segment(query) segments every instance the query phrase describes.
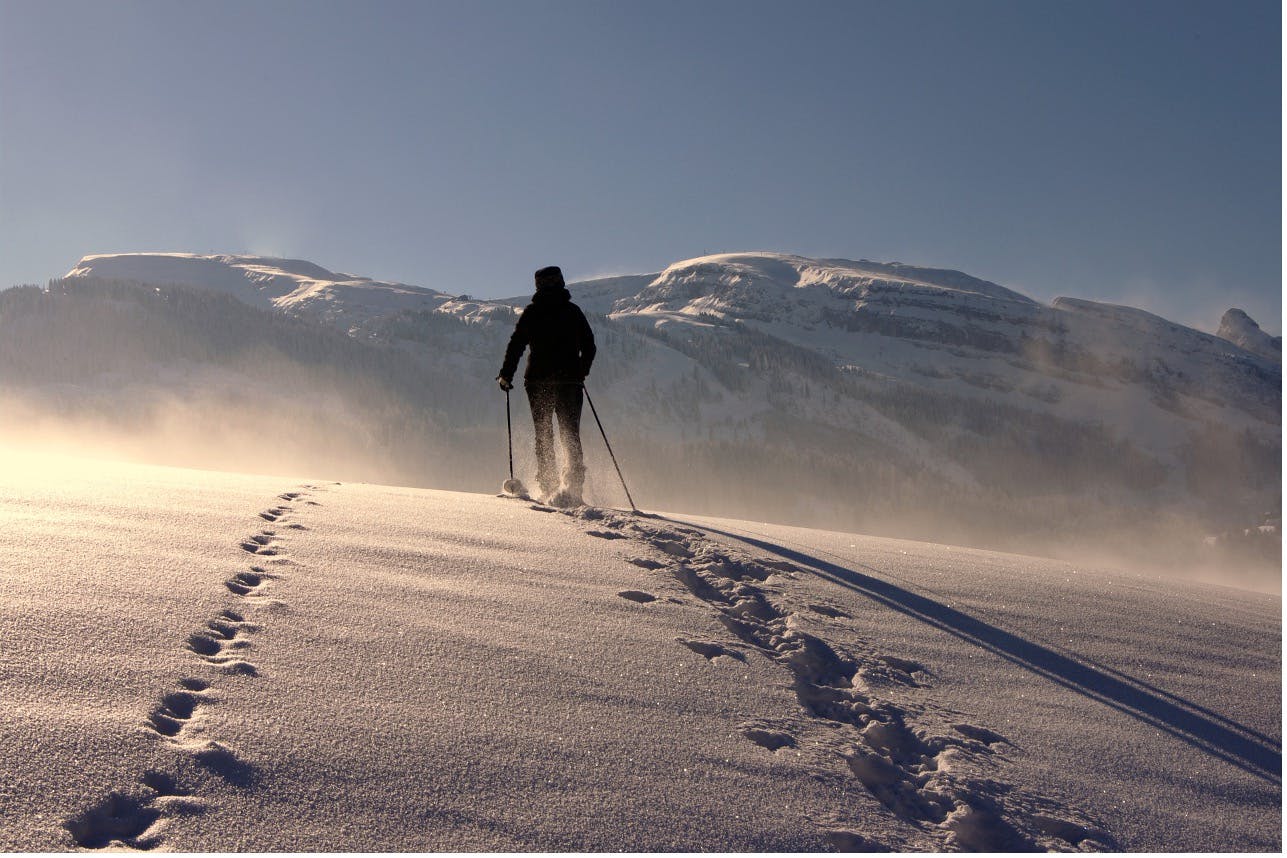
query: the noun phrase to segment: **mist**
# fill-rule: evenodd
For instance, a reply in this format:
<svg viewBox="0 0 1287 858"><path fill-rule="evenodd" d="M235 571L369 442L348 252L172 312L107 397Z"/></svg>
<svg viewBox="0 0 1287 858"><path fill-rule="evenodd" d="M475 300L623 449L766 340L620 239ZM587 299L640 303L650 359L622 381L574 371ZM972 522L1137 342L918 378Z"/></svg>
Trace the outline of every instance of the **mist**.
<svg viewBox="0 0 1287 858"><path fill-rule="evenodd" d="M1086 420L1059 415L1060 390L1051 380L995 397L996 377L961 386L958 376L930 367L907 379L837 368L813 352L747 328L717 329L699 338L592 316L601 352L587 383L634 498L642 507L1008 551L1280 593L1280 537L1267 529L1280 521L1279 434L1248 419L1228 425L1200 417L1200 380L1186 378L1154 391L1151 400L1100 400ZM469 323L442 313L405 313L355 334L244 305L232 297L180 287L88 280L0 292L0 442L9 447L203 469L494 493L508 475L504 399L492 380L512 324L505 319ZM586 501L601 506L626 506L625 495L588 407L581 426L588 467ZM1100 378L1129 373L1102 343L1098 353L1031 352L1022 358L1052 379L1078 373ZM530 482L534 470L530 419L521 386L511 395L516 475ZM1146 412L1183 415L1175 440L1160 444L1110 428L1138 421Z"/></svg>
<svg viewBox="0 0 1287 858"><path fill-rule="evenodd" d="M1279 540L1255 530L1217 539L1208 522L1178 510L1140 510L1132 516L1107 503L1095 511L1076 499L1054 496L1027 502L1024 516L997 517L994 504L953 492L934 495L932 484L910 477L876 498L864 491L862 481L831 474L789 456L768 464L753 455L753 448L714 451L655 444L615 426L610 437L634 499L645 509L775 523L1052 557L1085 567L1113 567L1276 593L1281 592ZM79 401L77 407L10 392L0 396L0 444L12 450L230 472L498 494L507 472L504 426L448 431L425 422L412 432L398 432L384 413L351 403L345 390L294 384L290 393L250 397L242 385L185 393L125 391L126 410L110 398ZM595 506L624 507L628 504L616 473L587 409L582 432L587 464L586 500ZM516 399L515 467L530 483L535 466L525 401Z"/></svg>

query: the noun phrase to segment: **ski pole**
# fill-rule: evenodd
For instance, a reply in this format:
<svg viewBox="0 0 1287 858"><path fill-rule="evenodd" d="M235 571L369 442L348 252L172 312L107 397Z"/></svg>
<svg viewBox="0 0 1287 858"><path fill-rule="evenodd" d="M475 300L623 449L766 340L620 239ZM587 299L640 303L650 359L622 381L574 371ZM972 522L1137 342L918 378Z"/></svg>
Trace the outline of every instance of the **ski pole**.
<svg viewBox="0 0 1287 858"><path fill-rule="evenodd" d="M510 401L510 391L506 388L506 408L507 442L509 457L509 479L505 481L502 487L502 493L510 496L526 498L527 494L526 487L514 477L512 435L512 425Z"/></svg>
<svg viewBox="0 0 1287 858"><path fill-rule="evenodd" d="M582 388L587 402L590 406L592 413L600 431L615 468L633 512L639 512L632 499L618 463L613 452L605 432L587 388L582 383Z"/></svg>
<svg viewBox="0 0 1287 858"><path fill-rule="evenodd" d="M514 479L513 459L512 444L512 428L510 404L510 391L506 390L507 437L509 457L509 474L511 483Z"/></svg>

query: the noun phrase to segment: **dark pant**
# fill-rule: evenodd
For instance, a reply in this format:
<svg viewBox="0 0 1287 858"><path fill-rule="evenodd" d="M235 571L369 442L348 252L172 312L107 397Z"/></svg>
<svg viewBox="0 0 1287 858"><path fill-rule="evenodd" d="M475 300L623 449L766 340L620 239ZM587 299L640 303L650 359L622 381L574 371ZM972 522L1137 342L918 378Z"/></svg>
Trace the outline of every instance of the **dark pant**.
<svg viewBox="0 0 1287 858"><path fill-rule="evenodd" d="M559 475L554 450L553 419L557 419L566 461L564 484L570 491L579 496L583 489L585 470L579 431L583 400L583 389L579 383L530 383L525 385L534 421L538 485L545 494L551 494L559 488Z"/></svg>

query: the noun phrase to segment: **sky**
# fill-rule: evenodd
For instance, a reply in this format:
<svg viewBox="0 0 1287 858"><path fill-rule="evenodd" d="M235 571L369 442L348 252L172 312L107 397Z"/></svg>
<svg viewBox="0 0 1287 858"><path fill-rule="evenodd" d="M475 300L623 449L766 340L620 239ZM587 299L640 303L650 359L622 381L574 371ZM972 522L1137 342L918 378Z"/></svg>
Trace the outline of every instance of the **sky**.
<svg viewBox="0 0 1287 858"><path fill-rule="evenodd" d="M1062 295L1129 304L1210 331L1230 306L1242 307L1274 334L1281 332L1281 14L1277 1L921 2L387 2L173 2L0 0L0 288L60 276L84 254L133 251L265 254L305 258L337 270L485 297L522 294L539 266L559 264L570 279L660 270L672 262L709 253L760 250L953 267L1047 301Z"/></svg>

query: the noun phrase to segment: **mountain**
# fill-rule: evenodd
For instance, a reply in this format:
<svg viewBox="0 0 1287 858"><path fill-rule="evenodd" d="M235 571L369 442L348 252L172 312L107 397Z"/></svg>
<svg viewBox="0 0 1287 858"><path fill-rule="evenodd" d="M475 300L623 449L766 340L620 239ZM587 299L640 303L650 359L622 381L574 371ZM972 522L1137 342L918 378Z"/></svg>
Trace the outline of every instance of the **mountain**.
<svg viewBox="0 0 1287 858"><path fill-rule="evenodd" d="M6 669L0 672L1 850L31 853L126 847L171 852L647 852L964 851L1281 852L1281 600L1269 595L1029 557L836 532L667 513L639 515L597 508L565 513L497 496L248 474L271 458L280 439L266 434L232 474L0 450L0 551L5 559L0 627Z"/></svg>
<svg viewBox="0 0 1287 858"><path fill-rule="evenodd" d="M352 331L375 319L406 311L437 310L453 300L453 296L435 290L346 274L338 274L305 260L247 256L171 253L92 254L83 258L65 277L184 285L227 294L253 306L277 309L297 316L310 317Z"/></svg>
<svg viewBox="0 0 1287 858"><path fill-rule="evenodd" d="M1255 526L1280 508L1281 364L1251 349L1136 309L1065 297L1045 305L1009 288L959 272L892 263L739 252L677 262L656 275L626 275L569 285L590 314L602 350L588 384L639 502L755 518L1029 551L1127 552L1163 565L1212 559L1201 537ZM352 466L345 476L474 490L488 488L503 471L504 429L493 379L522 297L495 302L335 273L300 260L172 254L88 256L41 294L0 293L0 380L71 414L94 402L96 419L110 420L112 409L146 410L164 389L167 414L218 388L221 406L251 389L263 392L258 426L272 425L284 456L307 440L309 455ZM622 497L611 465L593 443L591 496L607 503ZM530 468L529 428L519 416L515 449L519 471ZM250 445L254 427L220 409L217 423ZM181 421L153 419L181 446ZM72 399L49 391L70 383L81 391ZM108 378L127 353L129 377ZM243 331L259 331L255 355ZM130 438L148 418L136 416Z"/></svg>
<svg viewBox="0 0 1287 858"><path fill-rule="evenodd" d="M1248 351L1281 364L1282 336L1273 337L1261 330L1258 324L1241 309L1231 308L1222 317L1217 335Z"/></svg>

